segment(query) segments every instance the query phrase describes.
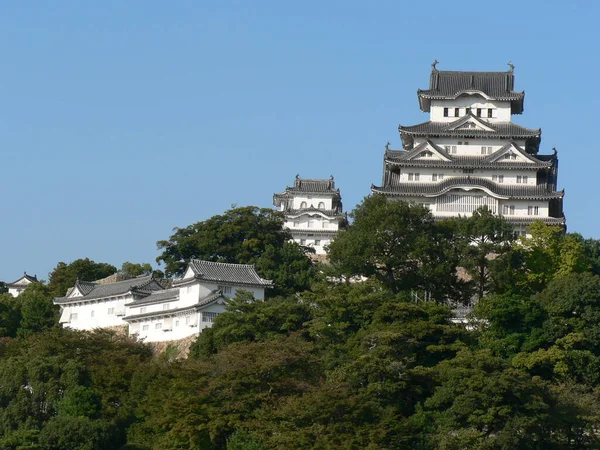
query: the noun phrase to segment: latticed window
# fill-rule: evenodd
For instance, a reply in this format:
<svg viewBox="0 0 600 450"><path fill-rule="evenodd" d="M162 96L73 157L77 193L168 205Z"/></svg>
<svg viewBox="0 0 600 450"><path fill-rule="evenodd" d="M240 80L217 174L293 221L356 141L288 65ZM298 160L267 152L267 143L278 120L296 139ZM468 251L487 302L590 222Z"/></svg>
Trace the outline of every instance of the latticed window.
<svg viewBox="0 0 600 450"><path fill-rule="evenodd" d="M466 194L448 194L437 198L436 203L436 210L440 212L471 213L478 208L485 206L495 214L497 210L497 200L493 198L484 195Z"/></svg>
<svg viewBox="0 0 600 450"><path fill-rule="evenodd" d="M205 322L210 322L210 323L214 322L214 321L219 314L220 313L212 312L202 312L202 321Z"/></svg>

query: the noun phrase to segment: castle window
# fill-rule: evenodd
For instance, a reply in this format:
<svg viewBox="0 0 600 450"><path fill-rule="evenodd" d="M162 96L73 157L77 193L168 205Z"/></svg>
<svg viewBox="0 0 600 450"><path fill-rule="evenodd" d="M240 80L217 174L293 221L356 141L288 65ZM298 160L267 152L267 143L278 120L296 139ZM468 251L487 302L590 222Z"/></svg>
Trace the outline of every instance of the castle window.
<svg viewBox="0 0 600 450"><path fill-rule="evenodd" d="M523 183L526 184L528 183L528 176L523 176L522 179L523 179Z"/></svg>
<svg viewBox="0 0 600 450"><path fill-rule="evenodd" d="M448 117L449 112L447 107L445 107L443 111L443 113L444 117Z"/></svg>
<svg viewBox="0 0 600 450"><path fill-rule="evenodd" d="M328 226L328 222L324 221L322 223L322 228L327 228Z"/></svg>
<svg viewBox="0 0 600 450"><path fill-rule="evenodd" d="M413 181L414 177L414 174L412 173L408 173L408 181Z"/></svg>
<svg viewBox="0 0 600 450"><path fill-rule="evenodd" d="M232 290L231 286L218 286L218 289L221 290L224 295L231 295L232 291Z"/></svg>
<svg viewBox="0 0 600 450"><path fill-rule="evenodd" d="M142 314L146 313L147 309L146 307L142 307L141 309L140 307L140 313Z"/></svg>
<svg viewBox="0 0 600 450"><path fill-rule="evenodd" d="M432 174L432 181L437 181L437 174Z"/></svg>
<svg viewBox="0 0 600 450"><path fill-rule="evenodd" d="M114 315L114 311L115 311L114 307L110 308L108 308L108 315Z"/></svg>
<svg viewBox="0 0 600 450"><path fill-rule="evenodd" d="M522 176L518 175L517 174L516 181L517 183L521 183L522 181Z"/></svg>
<svg viewBox="0 0 600 450"><path fill-rule="evenodd" d="M155 324L155 329L162 329L162 322L159 322Z"/></svg>
<svg viewBox="0 0 600 450"><path fill-rule="evenodd" d="M209 312L203 311L202 314L202 321L205 322L210 322L210 323L214 322L214 321L219 314L220 313L213 312Z"/></svg>
<svg viewBox="0 0 600 450"><path fill-rule="evenodd" d="M489 107L487 117L490 118L492 118L493 110L490 108Z"/></svg>
<svg viewBox="0 0 600 450"><path fill-rule="evenodd" d="M504 180L504 176L503 175L499 175L498 177L498 181L499 183L503 183Z"/></svg>
<svg viewBox="0 0 600 450"><path fill-rule="evenodd" d="M76 313L72 313L70 314L70 318L71 322L73 320L77 320L78 316L78 314Z"/></svg>
<svg viewBox="0 0 600 450"><path fill-rule="evenodd" d="M457 152L457 146L452 146L451 149L451 153L456 154Z"/></svg>
<svg viewBox="0 0 600 450"><path fill-rule="evenodd" d="M306 244L306 239L301 239L300 241L300 245L305 246Z"/></svg>
<svg viewBox="0 0 600 450"><path fill-rule="evenodd" d="M324 202L319 202L318 207L320 209L325 209L325 205Z"/></svg>
<svg viewBox="0 0 600 450"><path fill-rule="evenodd" d="M299 225L299 221L294 221L293 224L294 227L298 227Z"/></svg>
<svg viewBox="0 0 600 450"><path fill-rule="evenodd" d="M142 331L148 331L149 329L149 325L143 325L142 327Z"/></svg>
<svg viewBox="0 0 600 450"><path fill-rule="evenodd" d="M459 117L459 113L460 109L459 108L455 108L454 111L454 113L455 117Z"/></svg>
<svg viewBox="0 0 600 450"><path fill-rule="evenodd" d="M415 173L414 175L414 179L415 181L419 181L420 174L419 173Z"/></svg>
<svg viewBox="0 0 600 450"><path fill-rule="evenodd" d="M468 107L466 109L466 114L467 114L471 113L471 109L472 108Z"/></svg>
<svg viewBox="0 0 600 450"><path fill-rule="evenodd" d="M314 243L315 246L319 246L321 245L321 241L319 240L315 240Z"/></svg>
<svg viewBox="0 0 600 450"><path fill-rule="evenodd" d="M463 173L471 174L474 173L474 169L463 169Z"/></svg>
<svg viewBox="0 0 600 450"><path fill-rule="evenodd" d="M477 117L481 117L482 113L482 109L481 108L477 108Z"/></svg>
<svg viewBox="0 0 600 450"><path fill-rule="evenodd" d="M515 206L513 205L503 205L503 214L506 215L514 215L515 213Z"/></svg>
<svg viewBox="0 0 600 450"><path fill-rule="evenodd" d="M165 303L167 304L163 304L163 310L169 310L170 308L170 307L169 303Z"/></svg>
<svg viewBox="0 0 600 450"><path fill-rule="evenodd" d="M301 202L300 208L307 208L307 203L303 201L304 202Z"/></svg>
<svg viewBox="0 0 600 450"><path fill-rule="evenodd" d="M539 207L537 206L528 206L528 215L539 215Z"/></svg>

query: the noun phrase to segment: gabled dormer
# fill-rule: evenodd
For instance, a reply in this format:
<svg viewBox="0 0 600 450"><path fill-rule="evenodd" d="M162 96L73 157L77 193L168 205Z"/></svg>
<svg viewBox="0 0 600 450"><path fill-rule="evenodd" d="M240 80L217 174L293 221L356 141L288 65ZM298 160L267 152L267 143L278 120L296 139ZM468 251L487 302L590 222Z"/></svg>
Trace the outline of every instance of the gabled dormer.
<svg viewBox="0 0 600 450"><path fill-rule="evenodd" d="M449 162L452 158L448 154L443 148L438 146L431 141L430 140L426 140L411 150L404 153L403 158L408 161L413 160L440 161L444 161Z"/></svg>
<svg viewBox="0 0 600 450"><path fill-rule="evenodd" d="M483 160L489 163L514 163L516 162L528 164L535 164L540 162L539 160L529 154L521 147L514 142L510 142Z"/></svg>
<svg viewBox="0 0 600 450"><path fill-rule="evenodd" d="M468 114L457 120L448 124L447 126L443 127L443 131L456 131L460 130L475 131L482 131L490 133L497 131L482 119L476 116L470 111Z"/></svg>

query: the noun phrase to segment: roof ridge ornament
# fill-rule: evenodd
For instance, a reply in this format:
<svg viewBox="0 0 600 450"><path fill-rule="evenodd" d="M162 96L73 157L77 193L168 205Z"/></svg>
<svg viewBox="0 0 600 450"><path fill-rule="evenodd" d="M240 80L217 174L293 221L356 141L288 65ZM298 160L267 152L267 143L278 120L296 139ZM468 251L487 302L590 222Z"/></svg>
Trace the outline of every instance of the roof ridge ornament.
<svg viewBox="0 0 600 450"><path fill-rule="evenodd" d="M557 156L558 152L557 148L555 147L552 148L555 158Z"/></svg>
<svg viewBox="0 0 600 450"><path fill-rule="evenodd" d="M385 146L385 150L388 151L389 151L389 146L392 144L388 141Z"/></svg>
<svg viewBox="0 0 600 450"><path fill-rule="evenodd" d="M437 70L436 66L439 62L436 58L432 64L431 63L432 71L437 71L438 69Z"/></svg>
<svg viewBox="0 0 600 450"><path fill-rule="evenodd" d="M510 69L509 70L510 72L514 72L514 67L515 69L514 63L513 65L512 61L510 61L506 64L509 65Z"/></svg>

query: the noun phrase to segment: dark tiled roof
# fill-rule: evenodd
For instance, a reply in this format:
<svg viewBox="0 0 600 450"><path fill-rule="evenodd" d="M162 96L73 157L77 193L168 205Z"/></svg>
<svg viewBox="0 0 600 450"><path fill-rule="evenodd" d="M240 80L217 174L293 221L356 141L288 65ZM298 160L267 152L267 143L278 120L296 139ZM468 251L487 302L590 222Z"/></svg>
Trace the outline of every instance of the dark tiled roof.
<svg viewBox="0 0 600 450"><path fill-rule="evenodd" d="M167 301L179 301L179 288L172 288L174 289L157 290L146 296L135 300L125 305L128 306L135 307L150 304L157 303L161 303Z"/></svg>
<svg viewBox="0 0 600 450"><path fill-rule="evenodd" d="M240 284L254 286L272 286L272 281L261 278L257 273L253 265L224 263L215 262L192 259L189 264L197 278L203 280L215 282L220 282L234 284Z"/></svg>
<svg viewBox="0 0 600 450"><path fill-rule="evenodd" d="M210 304L222 298L225 302L227 300L222 295L221 291L214 291L214 292L203 298L199 300L196 304L179 308L173 309L154 311L141 314L129 315L122 318L126 321L137 320L148 318L166 316L170 316L175 315L182 312L189 311L197 310L202 307Z"/></svg>
<svg viewBox="0 0 600 450"><path fill-rule="evenodd" d="M33 276L29 275L25 272L24 275L17 280L11 283L7 283L6 285L7 287L20 286L30 283L22 283L23 281L34 282L38 282L37 276Z"/></svg>
<svg viewBox="0 0 600 450"><path fill-rule="evenodd" d="M117 282L104 284L98 284L78 281L76 285L84 295L79 297L69 298L65 297L59 298L55 298L54 302L58 304L64 303L77 302L126 294L130 292L134 292L139 295L149 295L152 291L164 289L161 285L149 275Z"/></svg>
<svg viewBox="0 0 600 450"><path fill-rule="evenodd" d="M544 155L532 156L514 142L510 142L490 155L473 156L457 155L448 154L444 149L428 140L423 142L411 150L387 150L385 154L385 161L393 165L412 167L436 167L463 168L496 169L500 168L505 169L535 169L552 167L556 159L555 155ZM427 148L432 148L437 151L440 155L448 160L441 160L436 158L426 159L412 159ZM517 161L506 159L495 160L511 149L516 149L514 150L530 162Z"/></svg>
<svg viewBox="0 0 600 450"><path fill-rule="evenodd" d="M338 218L345 218L346 214L339 209L333 210L326 210L313 207L308 207L310 208L292 209L286 210L286 216L295 216L303 214L309 214L320 213L331 218L337 217Z"/></svg>
<svg viewBox="0 0 600 450"><path fill-rule="evenodd" d="M512 216L504 215L503 218L508 222L515 224L530 224L536 221L541 221L547 224L558 225L566 225L566 219L564 216L559 218L551 217L541 217L535 216L529 217L524 217Z"/></svg>
<svg viewBox="0 0 600 450"><path fill-rule="evenodd" d="M468 93L481 92L488 98L496 100L507 101L511 101L513 113L522 114L523 108L524 92L514 92L514 74L512 70L504 72L484 72L440 71L435 69L431 71L429 89L417 91L421 106L422 111L429 111L430 103L430 99L454 99L463 94Z"/></svg>
<svg viewBox="0 0 600 450"><path fill-rule="evenodd" d="M396 183L383 187L372 186L372 192L388 195L401 196L420 196L435 197L443 194L452 189L466 187L470 189L480 187L488 190L494 194L503 197L518 199L541 199L562 198L564 195L564 191L553 191L549 189L544 185L531 186L517 185L510 185L497 183L485 178L468 176L463 176L459 177L449 177L440 182L434 183Z"/></svg>
<svg viewBox="0 0 600 450"><path fill-rule="evenodd" d="M295 192L318 193L324 192L339 193L339 189L335 189L335 183L333 177L326 179L303 179L297 176L295 180L294 185L288 189Z"/></svg>
<svg viewBox="0 0 600 450"><path fill-rule="evenodd" d="M508 139L539 137L541 134L541 129L531 129L523 127L512 122L489 122L485 121L480 118L476 118L480 122L493 131L480 129L464 128L453 129L466 121L465 117L476 117L469 113L469 115L450 123L442 122L434 122L430 121L412 126L399 126L399 130L401 134L409 134L419 136L432 136L475 137L510 138Z"/></svg>
<svg viewBox="0 0 600 450"><path fill-rule="evenodd" d="M338 188L335 188L335 184L333 176L328 179L302 179L297 175L294 182L294 185L290 187L288 186L284 192L274 194L273 199L275 206L279 206L282 199L287 199L293 197L293 194L301 193L322 195L326 194L341 200L340 192Z"/></svg>

